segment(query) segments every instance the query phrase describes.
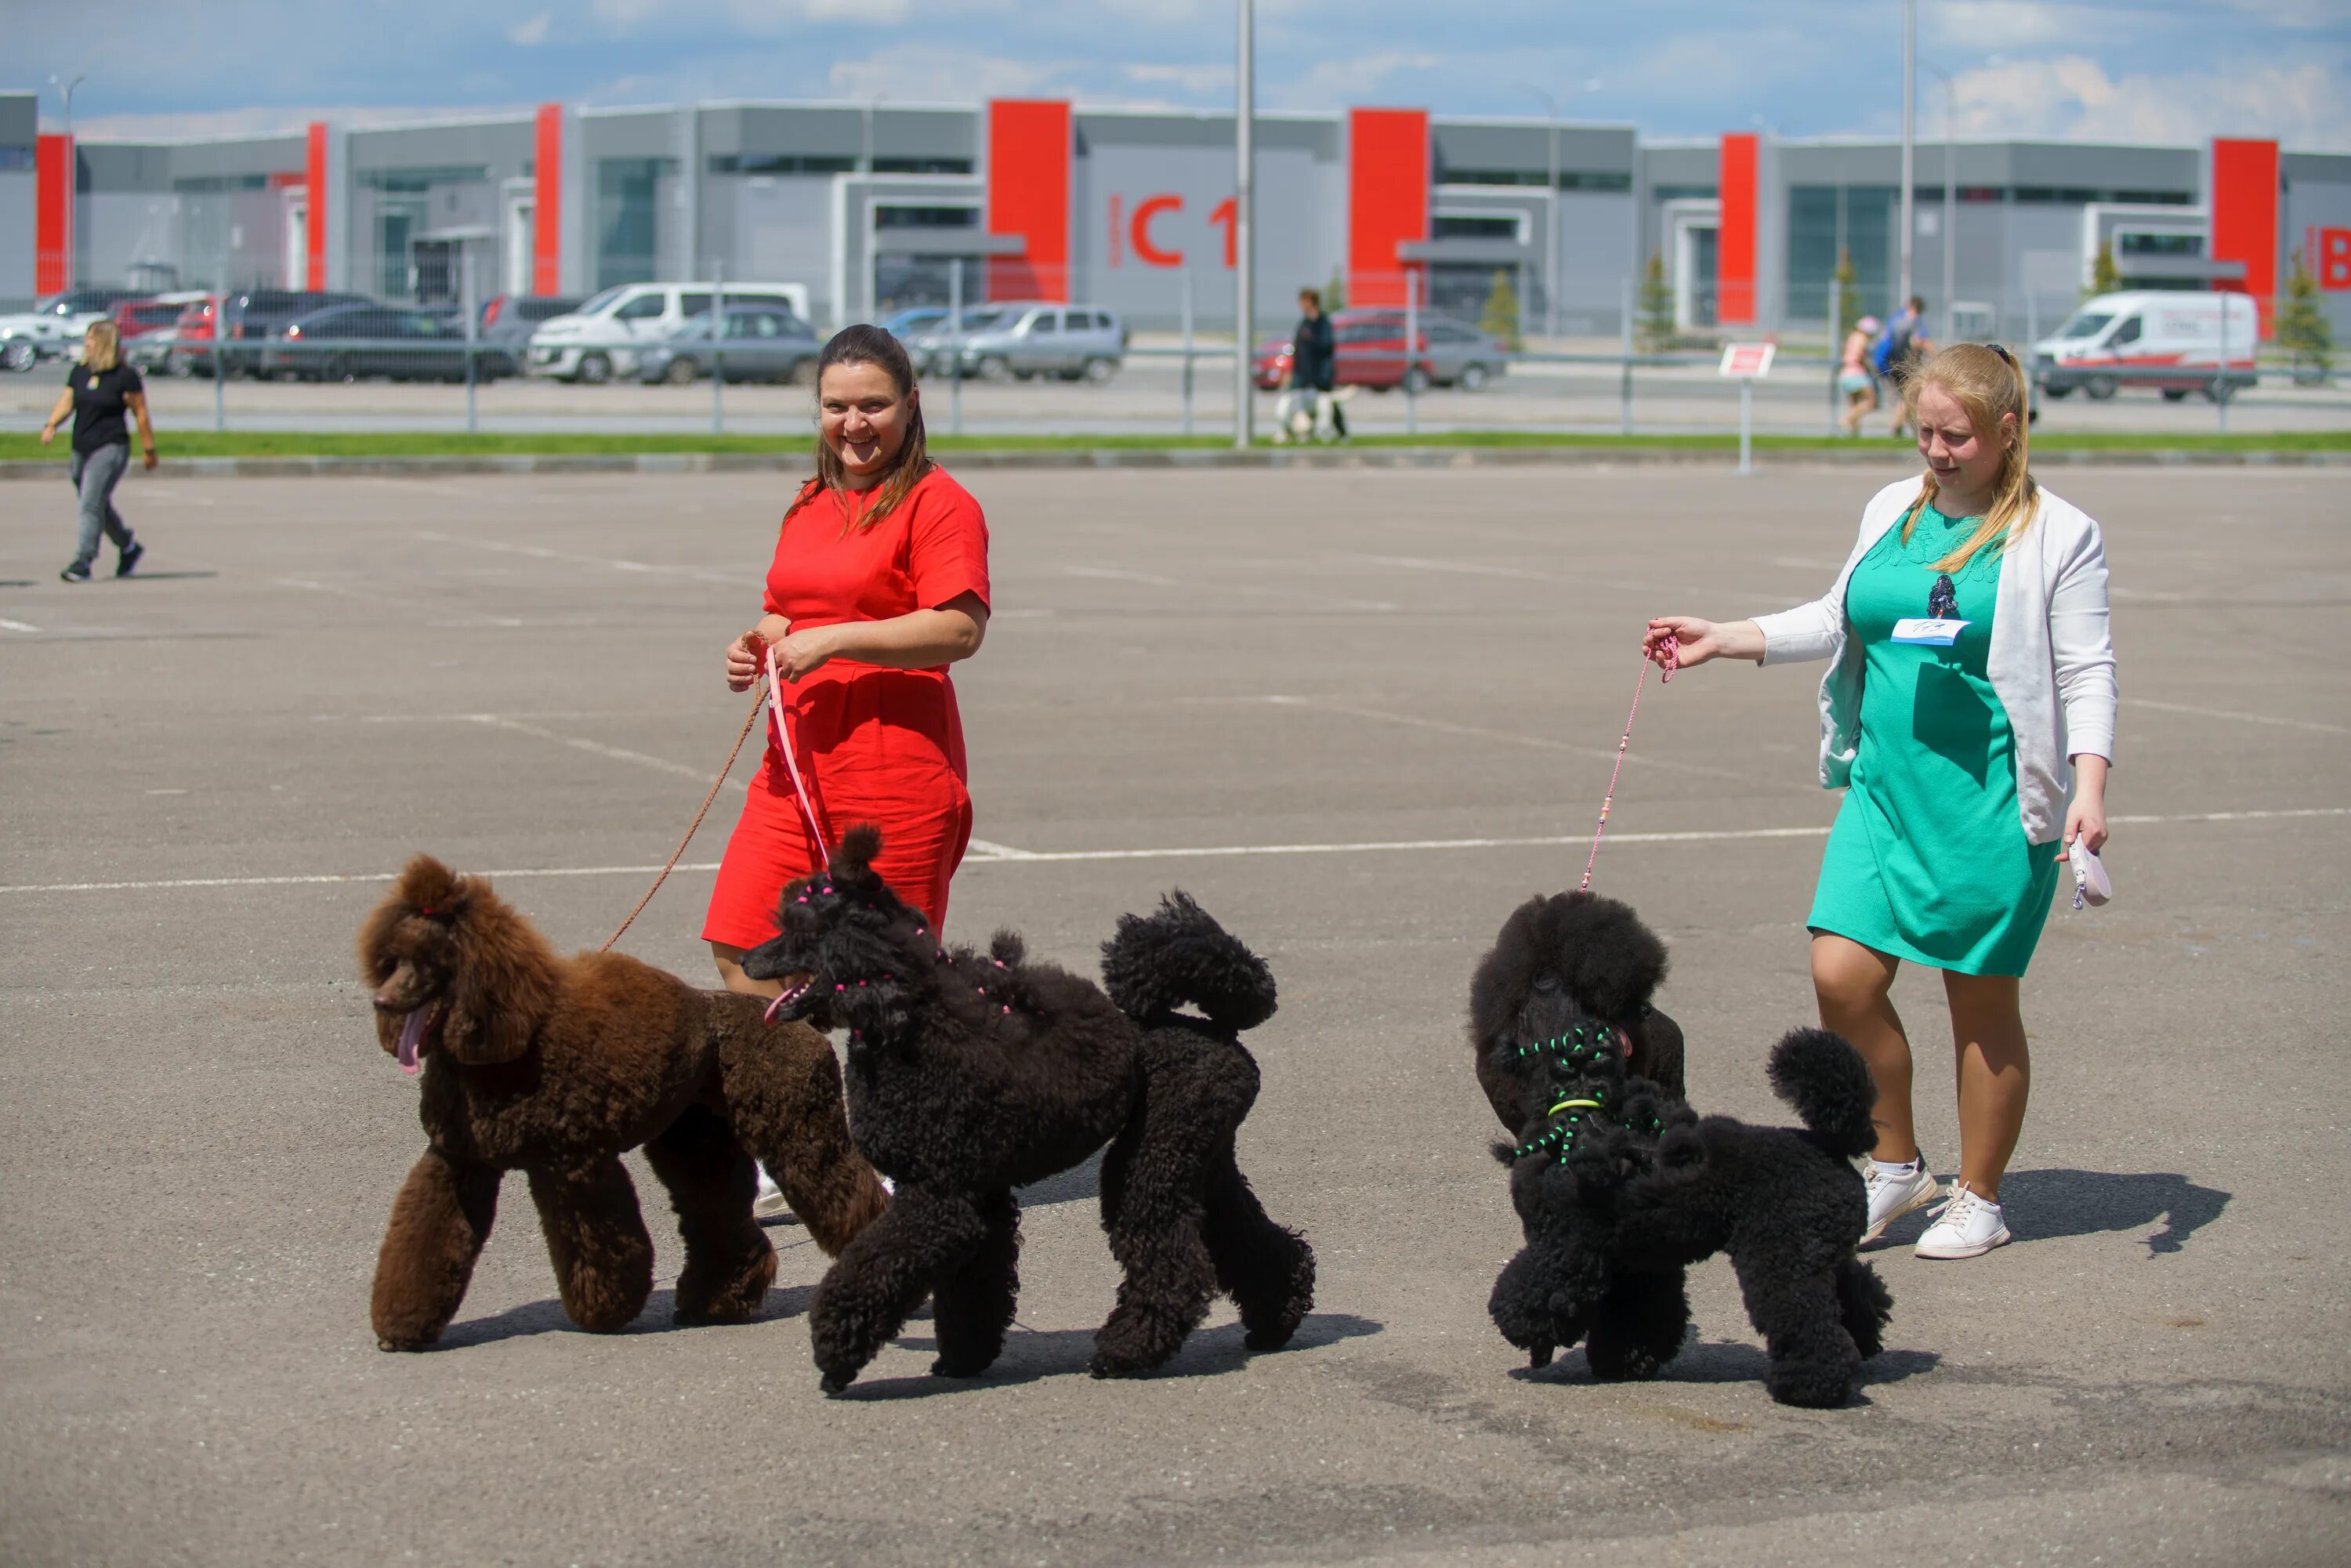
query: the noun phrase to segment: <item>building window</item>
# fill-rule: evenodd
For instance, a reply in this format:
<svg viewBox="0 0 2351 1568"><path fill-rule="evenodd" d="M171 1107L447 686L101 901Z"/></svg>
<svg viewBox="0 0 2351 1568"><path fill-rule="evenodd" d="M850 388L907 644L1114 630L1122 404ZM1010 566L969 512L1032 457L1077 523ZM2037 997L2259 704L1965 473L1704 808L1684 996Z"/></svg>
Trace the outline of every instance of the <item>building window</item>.
<svg viewBox="0 0 2351 1568"><path fill-rule="evenodd" d="M1520 242L1523 239L1524 221L1521 214L1453 214L1439 212L1432 220L1431 237L1435 239L1458 238Z"/></svg>
<svg viewBox="0 0 2351 1568"><path fill-rule="evenodd" d="M854 172L859 161L852 156L739 152L711 154L707 160L708 172L718 174L809 174L826 175Z"/></svg>
<svg viewBox="0 0 2351 1568"><path fill-rule="evenodd" d="M596 240L596 287L600 289L621 284L653 281L658 260L658 188L661 178L675 172L675 161L665 157L598 160L594 226Z"/></svg>
<svg viewBox="0 0 2351 1568"><path fill-rule="evenodd" d="M1855 277L1853 287L1860 312L1886 316L1896 284L1893 272L1898 188L1891 186L1797 185L1790 187L1786 314L1796 320L1825 320L1832 284L1841 254L1851 254Z"/></svg>
<svg viewBox="0 0 2351 1568"><path fill-rule="evenodd" d="M1545 169L1520 170L1458 168L1440 163L1436 176L1439 184L1544 187L1547 172ZM1630 191L1632 176L1627 172L1562 170L1558 187L1562 190L1603 191Z"/></svg>
<svg viewBox="0 0 2351 1568"><path fill-rule="evenodd" d="M26 170L35 168L35 149L28 146L0 146L0 170Z"/></svg>
<svg viewBox="0 0 2351 1568"><path fill-rule="evenodd" d="M389 193L424 193L435 186L481 182L489 177L487 165L476 164L365 169L356 171L352 178L359 187Z"/></svg>
<svg viewBox="0 0 2351 1568"><path fill-rule="evenodd" d="M973 160L967 158L941 157L897 157L877 156L873 161L873 172L877 173L934 175L971 175L975 171Z"/></svg>
<svg viewBox="0 0 2351 1568"><path fill-rule="evenodd" d="M926 205L888 204L877 205L873 211L873 225L876 229L971 229L979 226L979 209L969 205Z"/></svg>

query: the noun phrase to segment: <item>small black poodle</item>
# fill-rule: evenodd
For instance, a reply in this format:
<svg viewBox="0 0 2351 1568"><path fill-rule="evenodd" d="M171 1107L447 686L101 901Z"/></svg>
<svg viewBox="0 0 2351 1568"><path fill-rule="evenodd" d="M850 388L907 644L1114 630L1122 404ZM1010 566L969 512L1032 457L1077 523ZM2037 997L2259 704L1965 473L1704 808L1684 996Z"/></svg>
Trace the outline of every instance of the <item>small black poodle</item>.
<svg viewBox="0 0 2351 1568"><path fill-rule="evenodd" d="M1510 914L1472 978L1469 1031L1479 1082L1507 1131L1516 1136L1549 1102L1541 1098L1547 1081L1517 1049L1558 1040L1574 1024L1601 1019L1616 1029L1629 1074L1654 1082L1677 1098L1684 1093L1684 1038L1678 1024L1651 1005L1668 967L1665 947L1629 906L1585 891L1531 898Z"/></svg>
<svg viewBox="0 0 2351 1568"><path fill-rule="evenodd" d="M1258 1067L1237 1036L1273 1014L1276 985L1263 962L1180 892L1149 917L1124 916L1103 955L1109 994L1054 966L1027 961L1019 937L999 932L987 952L941 946L921 913L899 902L872 868L879 832L862 825L849 832L827 869L785 889L777 937L745 955L745 973L758 978L796 977L770 1012L850 1030L846 1082L852 1135L867 1160L897 1184L890 1207L846 1249L818 1287L810 1312L815 1358L827 1391L842 1390L931 1296L940 1376L977 1377L1000 1354L1018 1294L1019 1208L1012 1189L1074 1166L1108 1144L1102 1173L1102 1220L1124 1276L1113 1312L1095 1335L1094 1375L1139 1375L1173 1358L1220 1289L1234 1297L1252 1350L1285 1345L1311 1304L1315 1264L1306 1241L1267 1218L1235 1162L1235 1134L1259 1092Z"/></svg>
<svg viewBox="0 0 2351 1568"><path fill-rule="evenodd" d="M1800 1113L1802 1129L1754 1127L1720 1115L1701 1119L1656 1083L1625 1075L1619 1031L1604 1020L1586 1019L1511 1062L1536 1061L1551 1102L1498 1156L1512 1166L1511 1193L1528 1243L1498 1277L1489 1309L1499 1333L1540 1366L1583 1337L1594 1376L1607 1381L1652 1377L1680 1350L1688 1320L1683 1269L1720 1251L1729 1254L1750 1320L1767 1342L1767 1390L1782 1404L1826 1407L1846 1403L1860 1362L1878 1353L1892 1299L1872 1270L1854 1255L1867 1211L1863 1182L1850 1162L1872 1147L1875 1087L1858 1053L1838 1035L1813 1029L1792 1030L1772 1050L1768 1072L1775 1092Z"/></svg>

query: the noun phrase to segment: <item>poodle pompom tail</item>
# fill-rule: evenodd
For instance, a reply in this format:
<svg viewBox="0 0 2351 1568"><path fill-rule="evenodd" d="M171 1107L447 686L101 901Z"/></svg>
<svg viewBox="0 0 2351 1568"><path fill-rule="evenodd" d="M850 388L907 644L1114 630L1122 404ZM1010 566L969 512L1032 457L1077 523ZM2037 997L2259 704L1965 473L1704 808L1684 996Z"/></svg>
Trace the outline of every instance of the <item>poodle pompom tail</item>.
<svg viewBox="0 0 2351 1568"><path fill-rule="evenodd" d="M846 880L869 874L872 862L879 854L882 841L879 827L866 821L852 826L829 858L828 868L837 880Z"/></svg>
<svg viewBox="0 0 2351 1568"><path fill-rule="evenodd" d="M1122 915L1114 936L1103 945L1102 972L1106 992L1122 1011L1139 1020L1173 1012L1186 1004L1196 1006L1216 1026L1237 1032L1259 1025L1276 1011L1276 982L1265 963L1210 916L1187 894L1178 890L1164 897L1159 910L1148 916Z"/></svg>
<svg viewBox="0 0 2351 1568"><path fill-rule="evenodd" d="M1840 1035L1815 1028L1792 1030L1774 1048L1766 1071L1775 1093L1796 1111L1809 1131L1840 1158L1855 1158L1870 1151L1877 1136L1871 1118L1877 1092L1860 1053Z"/></svg>

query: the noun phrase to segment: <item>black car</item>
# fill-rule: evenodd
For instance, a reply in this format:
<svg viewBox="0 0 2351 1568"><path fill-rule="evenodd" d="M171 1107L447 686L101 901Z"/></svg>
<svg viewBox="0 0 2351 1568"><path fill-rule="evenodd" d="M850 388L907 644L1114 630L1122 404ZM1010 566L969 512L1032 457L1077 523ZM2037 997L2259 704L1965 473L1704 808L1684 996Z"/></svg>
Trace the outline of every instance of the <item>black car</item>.
<svg viewBox="0 0 2351 1568"><path fill-rule="evenodd" d="M349 382L375 375L395 380L434 379L457 382L465 379L467 350L463 329L420 310L367 304L334 306L290 320L266 351L263 373L293 375L303 379ZM508 350L475 346L475 378L485 382L515 373L515 361Z"/></svg>
<svg viewBox="0 0 2351 1568"><path fill-rule="evenodd" d="M256 341L277 337L294 320L332 307L372 304L365 296L347 292L314 290L254 289L227 298L227 328L222 355L227 370L263 377L273 373L271 358L260 350Z"/></svg>

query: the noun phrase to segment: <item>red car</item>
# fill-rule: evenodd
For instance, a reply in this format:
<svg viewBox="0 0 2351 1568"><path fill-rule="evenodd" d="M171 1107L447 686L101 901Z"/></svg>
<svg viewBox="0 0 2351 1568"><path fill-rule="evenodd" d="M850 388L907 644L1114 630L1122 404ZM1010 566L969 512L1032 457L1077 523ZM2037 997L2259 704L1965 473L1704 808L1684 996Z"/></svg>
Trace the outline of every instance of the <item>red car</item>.
<svg viewBox="0 0 2351 1568"><path fill-rule="evenodd" d="M1342 310L1332 315L1335 349L1334 385L1357 385L1385 392L1408 382L1416 394L1434 385L1454 385L1475 392L1507 368L1507 350L1489 335L1440 315L1422 315L1417 322L1417 352L1407 366L1405 312L1393 307ZM1259 344L1255 357L1254 376L1259 390L1276 390L1292 368L1292 344L1284 338Z"/></svg>
<svg viewBox="0 0 2351 1568"><path fill-rule="evenodd" d="M120 340L128 341L173 324L186 307L186 300L172 297L160 297L156 298L131 300L117 304L110 312Z"/></svg>

